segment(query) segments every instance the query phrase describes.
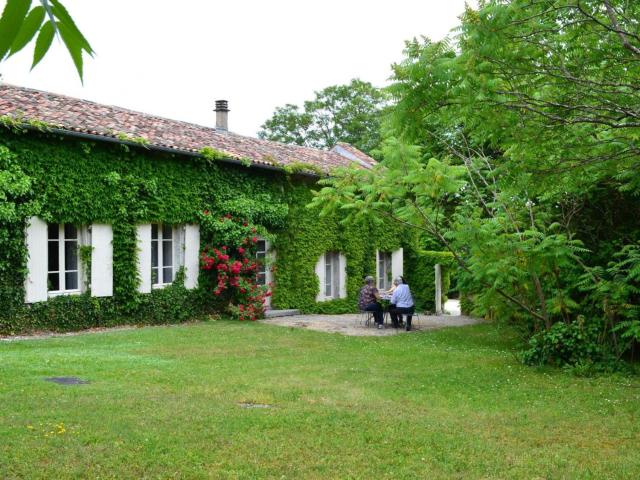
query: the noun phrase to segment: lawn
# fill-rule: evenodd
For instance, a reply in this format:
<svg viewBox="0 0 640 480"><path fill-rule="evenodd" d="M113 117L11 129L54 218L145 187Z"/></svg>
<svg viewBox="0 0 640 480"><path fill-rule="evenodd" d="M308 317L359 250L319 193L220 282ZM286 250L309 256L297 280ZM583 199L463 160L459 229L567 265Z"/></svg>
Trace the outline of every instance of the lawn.
<svg viewBox="0 0 640 480"><path fill-rule="evenodd" d="M352 337L258 324L221 321L169 327L154 327L50 339L0 343L0 478L326 478L527 478L638 478L640 474L640 379L636 377L578 378L558 370L537 370L520 365L514 355L516 340L511 332L489 324L388 337ZM89 380L87 385L65 386L43 381L44 377L69 375ZM269 404L272 408L243 408L242 403Z"/></svg>

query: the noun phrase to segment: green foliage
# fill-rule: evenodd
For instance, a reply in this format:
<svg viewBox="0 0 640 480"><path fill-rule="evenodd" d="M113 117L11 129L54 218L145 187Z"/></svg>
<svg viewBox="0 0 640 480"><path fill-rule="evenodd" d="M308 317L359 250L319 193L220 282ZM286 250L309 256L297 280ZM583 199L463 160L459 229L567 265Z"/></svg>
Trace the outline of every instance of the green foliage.
<svg viewBox="0 0 640 480"><path fill-rule="evenodd" d="M122 132L116 134L116 138L122 141L146 148L148 148L149 140L143 137L139 136L132 136Z"/></svg>
<svg viewBox="0 0 640 480"><path fill-rule="evenodd" d="M231 155L224 152L208 146L205 146L199 150L199 154L204 158L209 161L213 161L231 158Z"/></svg>
<svg viewBox="0 0 640 480"><path fill-rule="evenodd" d="M35 119L25 119L20 113L15 115L6 115L0 116L0 125L10 129L17 133L24 131L26 126L30 127L36 130L43 132L49 131L51 128L48 123Z"/></svg>
<svg viewBox="0 0 640 480"><path fill-rule="evenodd" d="M282 167L287 174L292 175L299 173L310 173L315 175L319 177L325 176L325 172L321 168L316 165L305 162L292 162L287 164Z"/></svg>
<svg viewBox="0 0 640 480"><path fill-rule="evenodd" d="M457 286L472 301L475 314L520 325L526 335L546 334L559 322L569 326L582 317L593 319L599 346L617 358L635 345L639 303L634 250L640 230L633 214L640 208L637 168L640 151L637 119L640 46L636 18L640 13L640 3L622 1L558 2L550 9L547 2L488 0L476 12L468 7L454 41L432 42L426 39L407 42L404 59L393 67L393 83L388 89L396 105L387 118L382 163L369 171L347 169L326 180L314 203L326 215L345 211L348 219L387 218L423 237L429 237L452 254L457 267Z"/></svg>
<svg viewBox="0 0 640 480"><path fill-rule="evenodd" d="M54 38L57 34L64 43L73 61L82 82L83 75L83 53L93 56L93 50L62 3L58 0L40 0L41 4L31 8L32 0L7 0L5 7L0 18L0 61L24 49L38 33L33 58L32 69L36 66L48 52Z"/></svg>
<svg viewBox="0 0 640 480"><path fill-rule="evenodd" d="M560 322L556 323L547 331L543 331L533 336L529 341L529 349L522 353L523 362L530 365L542 365L549 364L559 366L578 367L583 371L587 371L587 365L602 365L608 361L611 367L615 367L615 363L598 338L602 327L597 321L587 322L583 317L579 317L576 321L569 323Z"/></svg>
<svg viewBox="0 0 640 480"><path fill-rule="evenodd" d="M384 92L361 80L353 79L349 84L328 87L315 93L315 99L305 102L302 111L298 106L290 104L276 108L272 117L263 124L258 136L265 139L320 148L331 148L339 141L346 142L367 153L375 149L379 145L381 116L386 100Z"/></svg>
<svg viewBox="0 0 640 480"><path fill-rule="evenodd" d="M85 291L88 291L91 284L91 269L92 255L93 247L89 245L82 245L78 247L78 256L82 269L85 273L86 281L85 287Z"/></svg>
<svg viewBox="0 0 640 480"><path fill-rule="evenodd" d="M167 288L153 290L150 294L139 296L135 310L124 310L116 298L96 298L87 293L80 295L64 295L55 297L46 302L36 303L16 311L12 318L0 314L0 331L4 334L14 334L28 332L50 331L67 332L99 327L111 327L125 325L148 325L171 324L197 320L203 318L211 308L201 290L186 290L179 281Z"/></svg>

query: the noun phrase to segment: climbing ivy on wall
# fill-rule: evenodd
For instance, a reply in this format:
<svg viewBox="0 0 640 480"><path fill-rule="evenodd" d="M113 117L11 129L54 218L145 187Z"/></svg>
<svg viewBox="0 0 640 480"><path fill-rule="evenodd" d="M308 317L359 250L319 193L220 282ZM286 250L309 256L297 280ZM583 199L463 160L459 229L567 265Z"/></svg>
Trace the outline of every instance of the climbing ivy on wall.
<svg viewBox="0 0 640 480"><path fill-rule="evenodd" d="M196 223L204 210L214 215L242 215L272 237L277 254L273 307L283 308L296 307L305 311L330 312L354 311L363 275L375 273L375 248L390 251L400 248L402 236L390 229L363 224L342 226L337 218L318 218L317 212L306 207L311 198L312 179L287 173L151 151L143 146L123 148L119 145L81 140L45 132L21 131L0 128L0 333L13 333L40 329L65 330L126 323L169 323L204 316L219 307L206 288L187 291L179 280L173 286L144 295L137 294L136 224L154 222L173 224ZM113 225L114 294L112 298L92 298L88 294L55 298L41 304L27 305L23 304L26 255L24 232L27 217L36 215L49 222L78 224L107 223ZM320 255L329 250L342 251L347 257L347 299L316 303L315 297L319 287L314 267ZM213 242L203 231L202 242Z"/></svg>
<svg viewBox="0 0 640 480"><path fill-rule="evenodd" d="M284 232L277 237L275 245L277 256L276 268L279 287L283 284L292 285L298 288L278 288L274 291L274 303L282 308L300 308L303 312L336 313L354 312L357 308L358 294L366 275L376 275L376 249L383 251L394 251L403 246L403 232L399 232L396 227L387 224L373 225L362 222L343 225L337 216L320 217L318 211L307 207L312 197L311 190L299 187L298 195L301 200L291 208L288 222L296 228ZM315 303L315 298L320 286L315 271L315 266L321 255L329 251L339 251L347 257L346 276L347 298Z"/></svg>

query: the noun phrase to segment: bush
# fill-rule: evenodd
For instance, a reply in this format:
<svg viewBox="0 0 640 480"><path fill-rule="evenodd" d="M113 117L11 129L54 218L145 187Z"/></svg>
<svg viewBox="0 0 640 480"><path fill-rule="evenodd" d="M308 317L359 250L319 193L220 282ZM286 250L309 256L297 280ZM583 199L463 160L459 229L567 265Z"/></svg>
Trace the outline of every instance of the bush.
<svg viewBox="0 0 640 480"><path fill-rule="evenodd" d="M525 364L532 365L542 365L549 364L559 366L582 366L592 364L599 364L609 359L604 347L598 340L598 336L602 329L599 321L586 323L582 316L576 321L569 323L559 322L554 324L550 329L536 334L529 341L529 349L522 352L522 359Z"/></svg>

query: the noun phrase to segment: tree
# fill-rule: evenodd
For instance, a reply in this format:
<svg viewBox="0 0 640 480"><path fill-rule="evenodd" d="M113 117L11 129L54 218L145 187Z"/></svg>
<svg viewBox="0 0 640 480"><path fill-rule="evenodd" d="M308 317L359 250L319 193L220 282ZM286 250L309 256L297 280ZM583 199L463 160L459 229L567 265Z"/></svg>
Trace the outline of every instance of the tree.
<svg viewBox="0 0 640 480"><path fill-rule="evenodd" d="M71 56L81 81L83 77L83 52L93 57L93 49L78 28L67 10L59 0L39 0L40 5L31 8L32 0L7 0L4 10L0 19L0 62L22 50L37 36L34 49L32 69L41 61L48 51L55 36L60 36Z"/></svg>
<svg viewBox="0 0 640 480"><path fill-rule="evenodd" d="M389 90L395 105L389 118L391 137L384 141L382 163L371 170L344 169L325 181L314 202L326 214L338 209L351 213L347 220L362 216L390 219L424 236L436 238L457 259L460 286L474 295L476 313L516 323L527 337L534 336L529 361L603 361L609 354L621 355L640 334L640 257L638 253L639 225L633 220L640 212L638 169L640 65L638 61L640 3L625 1L582 1L494 0L481 3L478 12L467 8L455 42L408 41L404 59L393 67L393 83ZM563 355L558 348L581 354Z"/></svg>
<svg viewBox="0 0 640 480"><path fill-rule="evenodd" d="M381 90L373 87L370 83L355 79L346 85L331 86L315 93L315 99L304 102L303 108L290 104L277 108L272 117L265 122L258 133L259 138L319 148L331 148L339 141L347 142L368 154L379 145L381 117L386 104L386 94Z"/></svg>

